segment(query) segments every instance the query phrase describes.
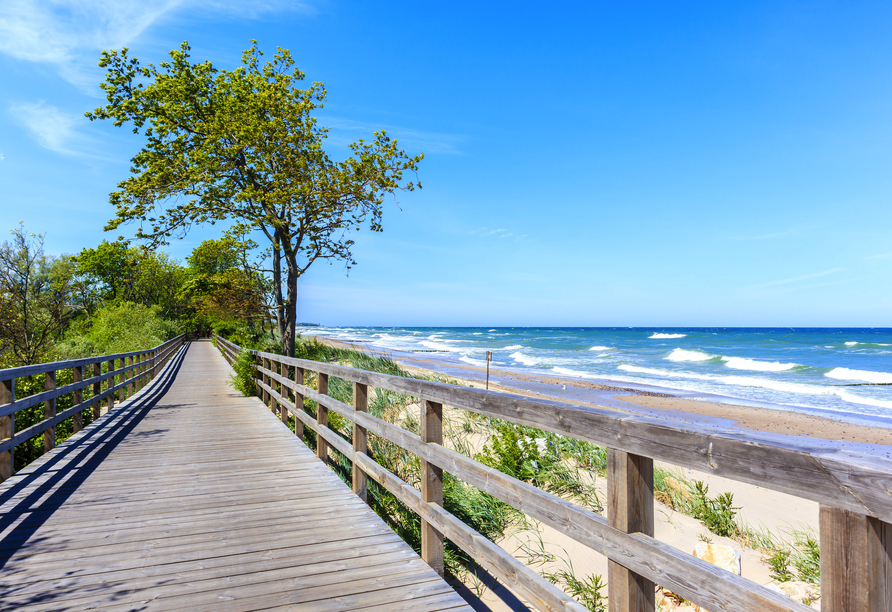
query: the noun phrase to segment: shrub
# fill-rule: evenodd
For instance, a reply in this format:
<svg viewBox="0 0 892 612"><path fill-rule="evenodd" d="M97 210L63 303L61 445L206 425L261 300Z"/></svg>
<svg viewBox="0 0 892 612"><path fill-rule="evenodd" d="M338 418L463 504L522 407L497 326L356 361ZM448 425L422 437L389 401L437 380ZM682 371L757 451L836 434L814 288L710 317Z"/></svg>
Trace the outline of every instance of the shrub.
<svg viewBox="0 0 892 612"><path fill-rule="evenodd" d="M128 302L118 302L103 307L86 323L80 333L76 333L58 347L61 358L66 359L130 352L152 348L178 335L180 331L178 324L164 319L160 314L160 306L149 306Z"/></svg>

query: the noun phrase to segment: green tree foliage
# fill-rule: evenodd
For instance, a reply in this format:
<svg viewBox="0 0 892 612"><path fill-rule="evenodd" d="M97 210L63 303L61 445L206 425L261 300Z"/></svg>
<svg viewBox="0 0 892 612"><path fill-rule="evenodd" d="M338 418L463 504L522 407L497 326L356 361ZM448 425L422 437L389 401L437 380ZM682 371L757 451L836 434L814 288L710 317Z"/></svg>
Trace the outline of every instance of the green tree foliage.
<svg viewBox="0 0 892 612"><path fill-rule="evenodd" d="M75 259L77 271L106 303L120 300L158 307L164 317L174 318L184 313L184 304L179 295L187 276L185 269L171 259L169 255L129 246L124 241L104 242L96 247L84 249Z"/></svg>
<svg viewBox="0 0 892 612"><path fill-rule="evenodd" d="M160 306L151 306L123 301L117 301L101 308L91 320L91 326L81 334L73 336L57 348L62 357L72 358L128 352L152 348L178 335L180 331L177 323L163 318Z"/></svg>
<svg viewBox="0 0 892 612"><path fill-rule="evenodd" d="M27 365L40 362L47 354L63 328L68 310L67 303L72 292L73 278L72 268L67 259L47 257L43 250L43 236L27 233L21 224L11 232L12 239L0 245L0 353L5 366Z"/></svg>
<svg viewBox="0 0 892 612"><path fill-rule="evenodd" d="M250 262L248 253L258 245L238 233L228 232L220 240L205 240L196 248L188 259L189 278L183 286L182 293L198 316L219 329L227 323L247 325L249 336L256 336L254 329L259 320L261 328L268 317L266 299L270 284L265 276Z"/></svg>
<svg viewBox="0 0 892 612"><path fill-rule="evenodd" d="M210 62L191 63L188 43L170 53L170 61L142 66L124 50L103 52L99 66L108 69L104 84L108 104L86 115L92 120L111 119L117 127L130 121L136 134L143 130L147 144L132 159L132 174L109 197L117 212L105 229L111 230L131 220L142 223L136 235L153 243L163 242L175 234L182 236L192 225L230 220L263 233L270 242L278 326L286 354L293 355L295 343L297 280L317 259L343 260L348 268L354 264L349 233L367 223L373 231L382 231L382 207L385 194L415 189L416 183L402 181L404 171L415 171L422 156L409 157L381 130L370 143L360 140L350 145L352 156L340 162L331 160L322 147L328 129L318 126L312 112L321 107L327 93L320 82L301 90L297 85L306 76L295 68L289 52L280 48L271 62L261 64L262 55L254 40L251 48L243 53L243 65L234 70L218 70Z"/></svg>

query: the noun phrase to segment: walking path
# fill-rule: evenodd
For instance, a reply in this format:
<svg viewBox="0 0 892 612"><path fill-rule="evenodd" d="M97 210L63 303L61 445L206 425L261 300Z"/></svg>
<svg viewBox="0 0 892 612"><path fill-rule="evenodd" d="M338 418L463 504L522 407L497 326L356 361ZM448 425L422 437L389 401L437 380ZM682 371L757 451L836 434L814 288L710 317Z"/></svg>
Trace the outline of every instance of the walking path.
<svg viewBox="0 0 892 612"><path fill-rule="evenodd" d="M244 398L228 385L229 366L209 342L193 342L144 390L0 486L0 610L186 610L243 611L266 610L400 612L471 611L467 604L256 398Z"/></svg>

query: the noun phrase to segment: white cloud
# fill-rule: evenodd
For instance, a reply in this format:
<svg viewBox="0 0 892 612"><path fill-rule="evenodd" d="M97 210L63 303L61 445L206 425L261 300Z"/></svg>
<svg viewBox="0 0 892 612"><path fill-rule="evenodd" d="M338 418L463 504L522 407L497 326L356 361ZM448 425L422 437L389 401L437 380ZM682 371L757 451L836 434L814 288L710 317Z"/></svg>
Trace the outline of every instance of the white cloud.
<svg viewBox="0 0 892 612"><path fill-rule="evenodd" d="M0 52L17 59L53 65L63 78L83 89L95 92L99 70L96 66L101 50L118 49L131 43L151 26L166 16L193 10L224 16L256 17L262 13L283 10L310 12L308 5L277 0L250 3L233 0L4 0L0 9Z"/></svg>
<svg viewBox="0 0 892 612"><path fill-rule="evenodd" d="M362 137L366 142L372 140L374 132L382 129L386 131L389 137L398 141L399 146L411 154L418 152L442 154L460 154L459 146L465 137L442 133L422 131L403 127L354 121L353 120L327 116L319 118L319 125L331 128L328 139L331 144L345 146Z"/></svg>
<svg viewBox="0 0 892 612"><path fill-rule="evenodd" d="M41 146L54 151L65 153L75 153L70 149L73 140L77 137L74 127L83 120L82 116L64 112L55 107L46 105L44 101L35 103L14 105L10 107L10 112L18 122L31 132Z"/></svg>

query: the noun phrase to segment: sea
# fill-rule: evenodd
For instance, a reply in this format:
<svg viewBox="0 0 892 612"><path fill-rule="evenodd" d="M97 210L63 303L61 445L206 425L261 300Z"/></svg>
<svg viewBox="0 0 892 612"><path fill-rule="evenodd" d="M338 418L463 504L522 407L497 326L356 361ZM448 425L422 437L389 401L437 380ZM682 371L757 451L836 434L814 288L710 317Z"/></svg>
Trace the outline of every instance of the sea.
<svg viewBox="0 0 892 612"><path fill-rule="evenodd" d="M319 335L350 342L400 358L422 357L440 363L446 368L463 364L484 367L487 351L492 352L492 368L502 370L666 390L689 396L705 396L722 401L774 406L846 420L888 422L892 417L892 328L607 328L565 327L333 327L315 326L298 328L302 335Z"/></svg>

